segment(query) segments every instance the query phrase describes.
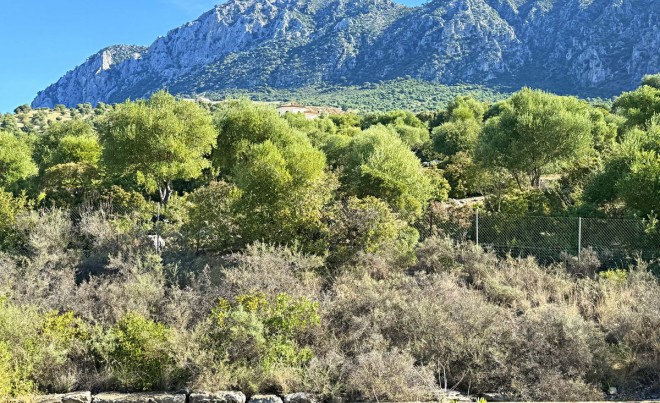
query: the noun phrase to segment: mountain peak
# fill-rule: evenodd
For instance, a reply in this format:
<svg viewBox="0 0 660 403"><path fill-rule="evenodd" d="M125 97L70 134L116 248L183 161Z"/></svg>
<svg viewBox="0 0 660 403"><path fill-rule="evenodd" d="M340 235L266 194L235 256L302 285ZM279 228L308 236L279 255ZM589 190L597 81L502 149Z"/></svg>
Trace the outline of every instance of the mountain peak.
<svg viewBox="0 0 660 403"><path fill-rule="evenodd" d="M302 86L356 84L407 77L447 84L466 83L519 87L530 86L583 96L609 96L635 87L643 75L660 72L660 11L656 0L433 0L418 7L407 7L389 0L229 0L188 23L159 38L148 48L121 46L106 48L38 94L33 103L33 107L50 106L60 103L70 106L83 102L120 102L127 98L140 98L164 87L174 92L190 94L234 88L297 88Z"/></svg>

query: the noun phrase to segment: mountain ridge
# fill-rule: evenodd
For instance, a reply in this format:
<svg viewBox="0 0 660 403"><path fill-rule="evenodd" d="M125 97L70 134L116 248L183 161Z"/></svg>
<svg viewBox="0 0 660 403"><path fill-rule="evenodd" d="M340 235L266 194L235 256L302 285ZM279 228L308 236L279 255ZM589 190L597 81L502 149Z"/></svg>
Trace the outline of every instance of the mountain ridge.
<svg viewBox="0 0 660 403"><path fill-rule="evenodd" d="M643 75L660 72L660 4L655 0L435 0L411 8L388 0L231 0L158 38L148 48L123 45L104 49L39 93L32 103L33 107L73 106L79 103L120 102L128 98L142 98L164 87L175 93L192 94L238 89L260 90L269 88L292 89L312 85L356 85L405 77L444 84L471 84L514 87L530 86L582 96L611 96L635 87Z"/></svg>

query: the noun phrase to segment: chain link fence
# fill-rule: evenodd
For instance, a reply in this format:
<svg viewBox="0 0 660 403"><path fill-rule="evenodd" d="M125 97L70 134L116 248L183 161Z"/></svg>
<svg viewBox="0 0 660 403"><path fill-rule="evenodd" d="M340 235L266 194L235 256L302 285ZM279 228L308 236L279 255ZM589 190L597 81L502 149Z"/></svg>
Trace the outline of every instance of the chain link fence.
<svg viewBox="0 0 660 403"><path fill-rule="evenodd" d="M640 258L647 261L660 258L660 237L652 232L648 221L631 219L613 219L509 215L497 213L484 213L477 210L455 208L443 209L429 209L415 225L422 240L431 236L447 236L457 241L471 241L500 254L510 254L516 256L535 256L539 261L548 263L559 261L569 256L579 257L586 251L592 251L605 267L622 267Z"/></svg>

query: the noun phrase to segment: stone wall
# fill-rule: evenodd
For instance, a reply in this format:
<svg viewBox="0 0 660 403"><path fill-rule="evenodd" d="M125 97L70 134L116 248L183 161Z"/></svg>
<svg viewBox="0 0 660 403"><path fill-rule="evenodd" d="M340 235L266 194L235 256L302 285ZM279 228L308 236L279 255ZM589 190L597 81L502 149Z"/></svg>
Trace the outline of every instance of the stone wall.
<svg viewBox="0 0 660 403"><path fill-rule="evenodd" d="M109 392L92 395L92 392L75 392L66 394L39 396L13 400L17 403L131 403L319 403L319 399L313 395L305 393L295 393L281 397L274 395L254 395L248 400L242 392L226 391L218 391L216 392L194 392L188 393L184 392L172 393L138 393L130 394Z"/></svg>

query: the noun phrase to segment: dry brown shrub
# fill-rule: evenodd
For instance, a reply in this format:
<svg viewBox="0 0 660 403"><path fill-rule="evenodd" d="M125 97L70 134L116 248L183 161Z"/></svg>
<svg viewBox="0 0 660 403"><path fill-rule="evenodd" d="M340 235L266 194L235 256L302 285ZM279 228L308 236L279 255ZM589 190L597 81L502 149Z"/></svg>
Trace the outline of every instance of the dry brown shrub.
<svg viewBox="0 0 660 403"><path fill-rule="evenodd" d="M256 243L249 246L244 252L235 254L230 257L231 264L222 269L222 280L223 296L228 297L259 291L272 296L281 293L285 293L296 298L303 297L317 299L321 286L321 281L316 272L323 266L323 260L318 257L301 253L287 247L266 245L262 243Z"/></svg>
<svg viewBox="0 0 660 403"><path fill-rule="evenodd" d="M600 296L595 306L595 318L602 326L607 335L607 339L616 353L616 358L612 366L615 373L615 378L620 384L633 386L640 384L660 386L660 285L657 278L647 271L645 265L641 264L638 268L630 271L625 279L602 277L599 281Z"/></svg>
<svg viewBox="0 0 660 403"><path fill-rule="evenodd" d="M372 351L358 355L349 363L344 366L347 394L371 401L428 401L436 389L433 373L424 367L416 366L414 358L408 353L394 349L389 351Z"/></svg>

